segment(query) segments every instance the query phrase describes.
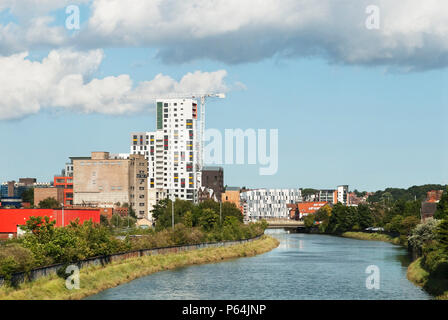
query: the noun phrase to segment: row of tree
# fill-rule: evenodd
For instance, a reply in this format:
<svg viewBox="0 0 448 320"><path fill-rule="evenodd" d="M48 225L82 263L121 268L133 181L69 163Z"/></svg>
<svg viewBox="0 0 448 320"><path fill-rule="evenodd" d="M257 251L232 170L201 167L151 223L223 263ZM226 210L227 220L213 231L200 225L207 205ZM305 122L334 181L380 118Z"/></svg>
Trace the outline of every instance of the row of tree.
<svg viewBox="0 0 448 320"><path fill-rule="evenodd" d="M447 187L447 185L433 184L428 184L424 185L418 186L413 186L407 189L399 188L387 188L384 190L380 190L368 196L368 202L373 203L379 203L377 202L387 203L391 204L392 203L399 200L404 201L409 201L416 200L421 202L425 200L428 191L435 190L445 190Z"/></svg>
<svg viewBox="0 0 448 320"><path fill-rule="evenodd" d="M31 270L30 269L55 263L69 263L95 256L160 247L252 238L263 233L267 226L266 222L246 224L242 223L242 215L240 211L234 204L224 203L221 209L219 203L209 201L196 205L187 201L178 200L174 203L175 213L175 228L171 229L171 217L172 201L164 200L157 205L153 212L156 222L156 229L141 230L137 228L131 229L136 232L127 231L124 239L117 237L114 227L123 227L132 226L135 222L134 218L115 215L109 220L102 218L100 225L87 221L81 225L76 221L72 221L67 227L55 228L55 221L50 221L49 217L31 217L22 228L26 232L24 236L17 239L10 240L0 243L0 275L8 279L12 273ZM140 237L130 237L134 233L139 233Z"/></svg>
<svg viewBox="0 0 448 320"><path fill-rule="evenodd" d="M212 200L207 200L198 204L195 204L189 201L176 199L174 203L174 224L182 223L187 227L200 227L208 231L213 229L218 226L223 224L223 222L230 219L240 223L243 223L243 216L239 208L236 207L235 204L229 202L225 202L221 204ZM156 230L161 230L172 227L173 220L172 215L172 210L173 202L167 198L157 203L152 211L152 216L155 221L155 226Z"/></svg>

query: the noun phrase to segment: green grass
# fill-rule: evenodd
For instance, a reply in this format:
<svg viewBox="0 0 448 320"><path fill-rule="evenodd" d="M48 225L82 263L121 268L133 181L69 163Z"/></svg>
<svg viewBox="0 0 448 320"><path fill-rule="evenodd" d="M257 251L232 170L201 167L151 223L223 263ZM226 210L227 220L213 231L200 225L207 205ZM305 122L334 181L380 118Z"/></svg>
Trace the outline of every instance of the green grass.
<svg viewBox="0 0 448 320"><path fill-rule="evenodd" d="M398 237L394 238L390 236L385 234L375 233L353 232L346 232L341 235L344 237L362 240L382 241L387 242L389 242L398 245L400 244L400 241Z"/></svg>
<svg viewBox="0 0 448 320"><path fill-rule="evenodd" d="M250 242L227 247L209 248L178 253L140 257L114 262L105 266L91 266L80 270L80 289L76 290L68 290L65 286L65 280L54 275L41 278L35 281L24 283L16 288L6 286L0 287L0 300L10 299L11 300L55 300L80 299L133 280L159 271L168 270L190 265L219 262L228 259L251 256L267 252L278 246L279 242L274 238L265 235L260 239Z"/></svg>
<svg viewBox="0 0 448 320"><path fill-rule="evenodd" d="M429 293L433 295L438 299L443 300L448 300L448 279L444 278L440 278L432 275L422 267L422 258L418 258L418 259L411 263L408 268L407 273L407 277L410 281L424 289Z"/></svg>

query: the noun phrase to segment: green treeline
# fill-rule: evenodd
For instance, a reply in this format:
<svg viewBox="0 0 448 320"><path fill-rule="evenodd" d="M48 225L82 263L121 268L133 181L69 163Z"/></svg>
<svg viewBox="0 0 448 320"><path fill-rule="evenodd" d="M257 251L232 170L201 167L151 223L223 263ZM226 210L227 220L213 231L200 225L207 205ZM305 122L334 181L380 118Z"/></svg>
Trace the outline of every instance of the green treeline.
<svg viewBox="0 0 448 320"><path fill-rule="evenodd" d="M434 184L426 184L428 185L417 186L413 186L407 189L397 188L387 188L384 190L377 191L368 197L368 202L371 203L383 202L386 203L392 203L397 200L408 201L416 200L420 202L425 200L428 191L435 190L444 190L448 187L446 185ZM355 190L355 194L356 192L359 197L360 193ZM364 195L365 191L361 194Z"/></svg>
<svg viewBox="0 0 448 320"><path fill-rule="evenodd" d="M399 238L401 243L405 245L407 241L407 237L411 231L420 221L420 203L417 201L411 201L397 200L390 205L381 203L373 204L361 204L357 206L345 206L340 203L335 204L333 207L325 206L312 215L305 216L305 227L317 227L320 233L324 233L341 235L345 232L354 231L362 231L370 227L378 227L383 228L388 233Z"/></svg>
<svg viewBox="0 0 448 320"><path fill-rule="evenodd" d="M48 217L31 217L22 228L26 232L25 236L0 243L0 276L10 279L12 274L18 272L27 272L34 268L59 263L67 264L92 257L136 250L178 245L197 244L207 242L247 239L263 234L267 226L266 222L243 224L241 213L234 205L226 203L222 205L222 216L219 215L219 204L212 201L195 205L186 201L178 200L174 203L175 209L175 227L173 231L171 223L171 201L164 200L154 209L154 216L156 220L156 229L146 229L130 228L125 232L114 226L114 216L110 221L103 219L100 225L87 221L81 225L76 221L71 222L68 226L56 229L54 221L49 221ZM122 219L115 224L122 227L131 221Z"/></svg>
<svg viewBox="0 0 448 320"><path fill-rule="evenodd" d="M423 286L432 294L448 296L448 187L437 205L437 210L433 217L421 224L420 213L421 200L405 199L398 197L398 199L361 204L357 207L345 206L339 203L333 206L324 206L314 214L305 217L305 227L316 229L322 233L341 235L348 232L348 236L366 239L382 239L406 246L419 258L418 265L423 269L421 273L425 274ZM370 227L382 227L387 234L377 234L361 236L352 232L362 231ZM415 273L416 265L411 269ZM418 190L425 190L426 187Z"/></svg>

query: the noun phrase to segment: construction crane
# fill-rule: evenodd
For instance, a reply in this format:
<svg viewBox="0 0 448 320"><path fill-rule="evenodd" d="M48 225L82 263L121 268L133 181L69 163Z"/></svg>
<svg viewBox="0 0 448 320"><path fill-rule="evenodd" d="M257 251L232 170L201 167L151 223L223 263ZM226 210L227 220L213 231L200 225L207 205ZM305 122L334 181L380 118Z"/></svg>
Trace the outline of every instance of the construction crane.
<svg viewBox="0 0 448 320"><path fill-rule="evenodd" d="M193 99L199 98L201 104L200 109L201 107L200 114L200 125L199 127L200 131L198 137L199 137L198 160L199 170L202 170L203 167L204 157L203 153L204 149L204 140L205 124L205 120L206 100L209 98L218 98L223 99L226 97L224 93L219 93L215 94L213 93L209 93L211 94L206 94L192 95Z"/></svg>

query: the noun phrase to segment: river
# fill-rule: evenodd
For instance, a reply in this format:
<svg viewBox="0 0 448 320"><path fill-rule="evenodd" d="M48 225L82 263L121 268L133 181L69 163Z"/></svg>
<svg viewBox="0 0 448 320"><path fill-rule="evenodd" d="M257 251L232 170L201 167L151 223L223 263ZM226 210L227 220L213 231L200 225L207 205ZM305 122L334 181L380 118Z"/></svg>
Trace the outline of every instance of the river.
<svg viewBox="0 0 448 320"><path fill-rule="evenodd" d="M404 299L428 299L432 297L406 279L407 266L410 262L406 250L400 247L385 242L358 240L324 235L306 234L289 234L282 230L266 230L281 241L279 247L267 253L253 257L243 258L218 263L185 267L174 270L159 272L104 291L87 299L113 300L130 299L161 299L165 300L180 299L213 299L222 300L231 299L235 300L264 299L286 300L327 299L337 300L344 299L377 299L381 300ZM372 265L376 266L378 288L367 289L366 280L372 272L366 273L366 268Z"/></svg>

